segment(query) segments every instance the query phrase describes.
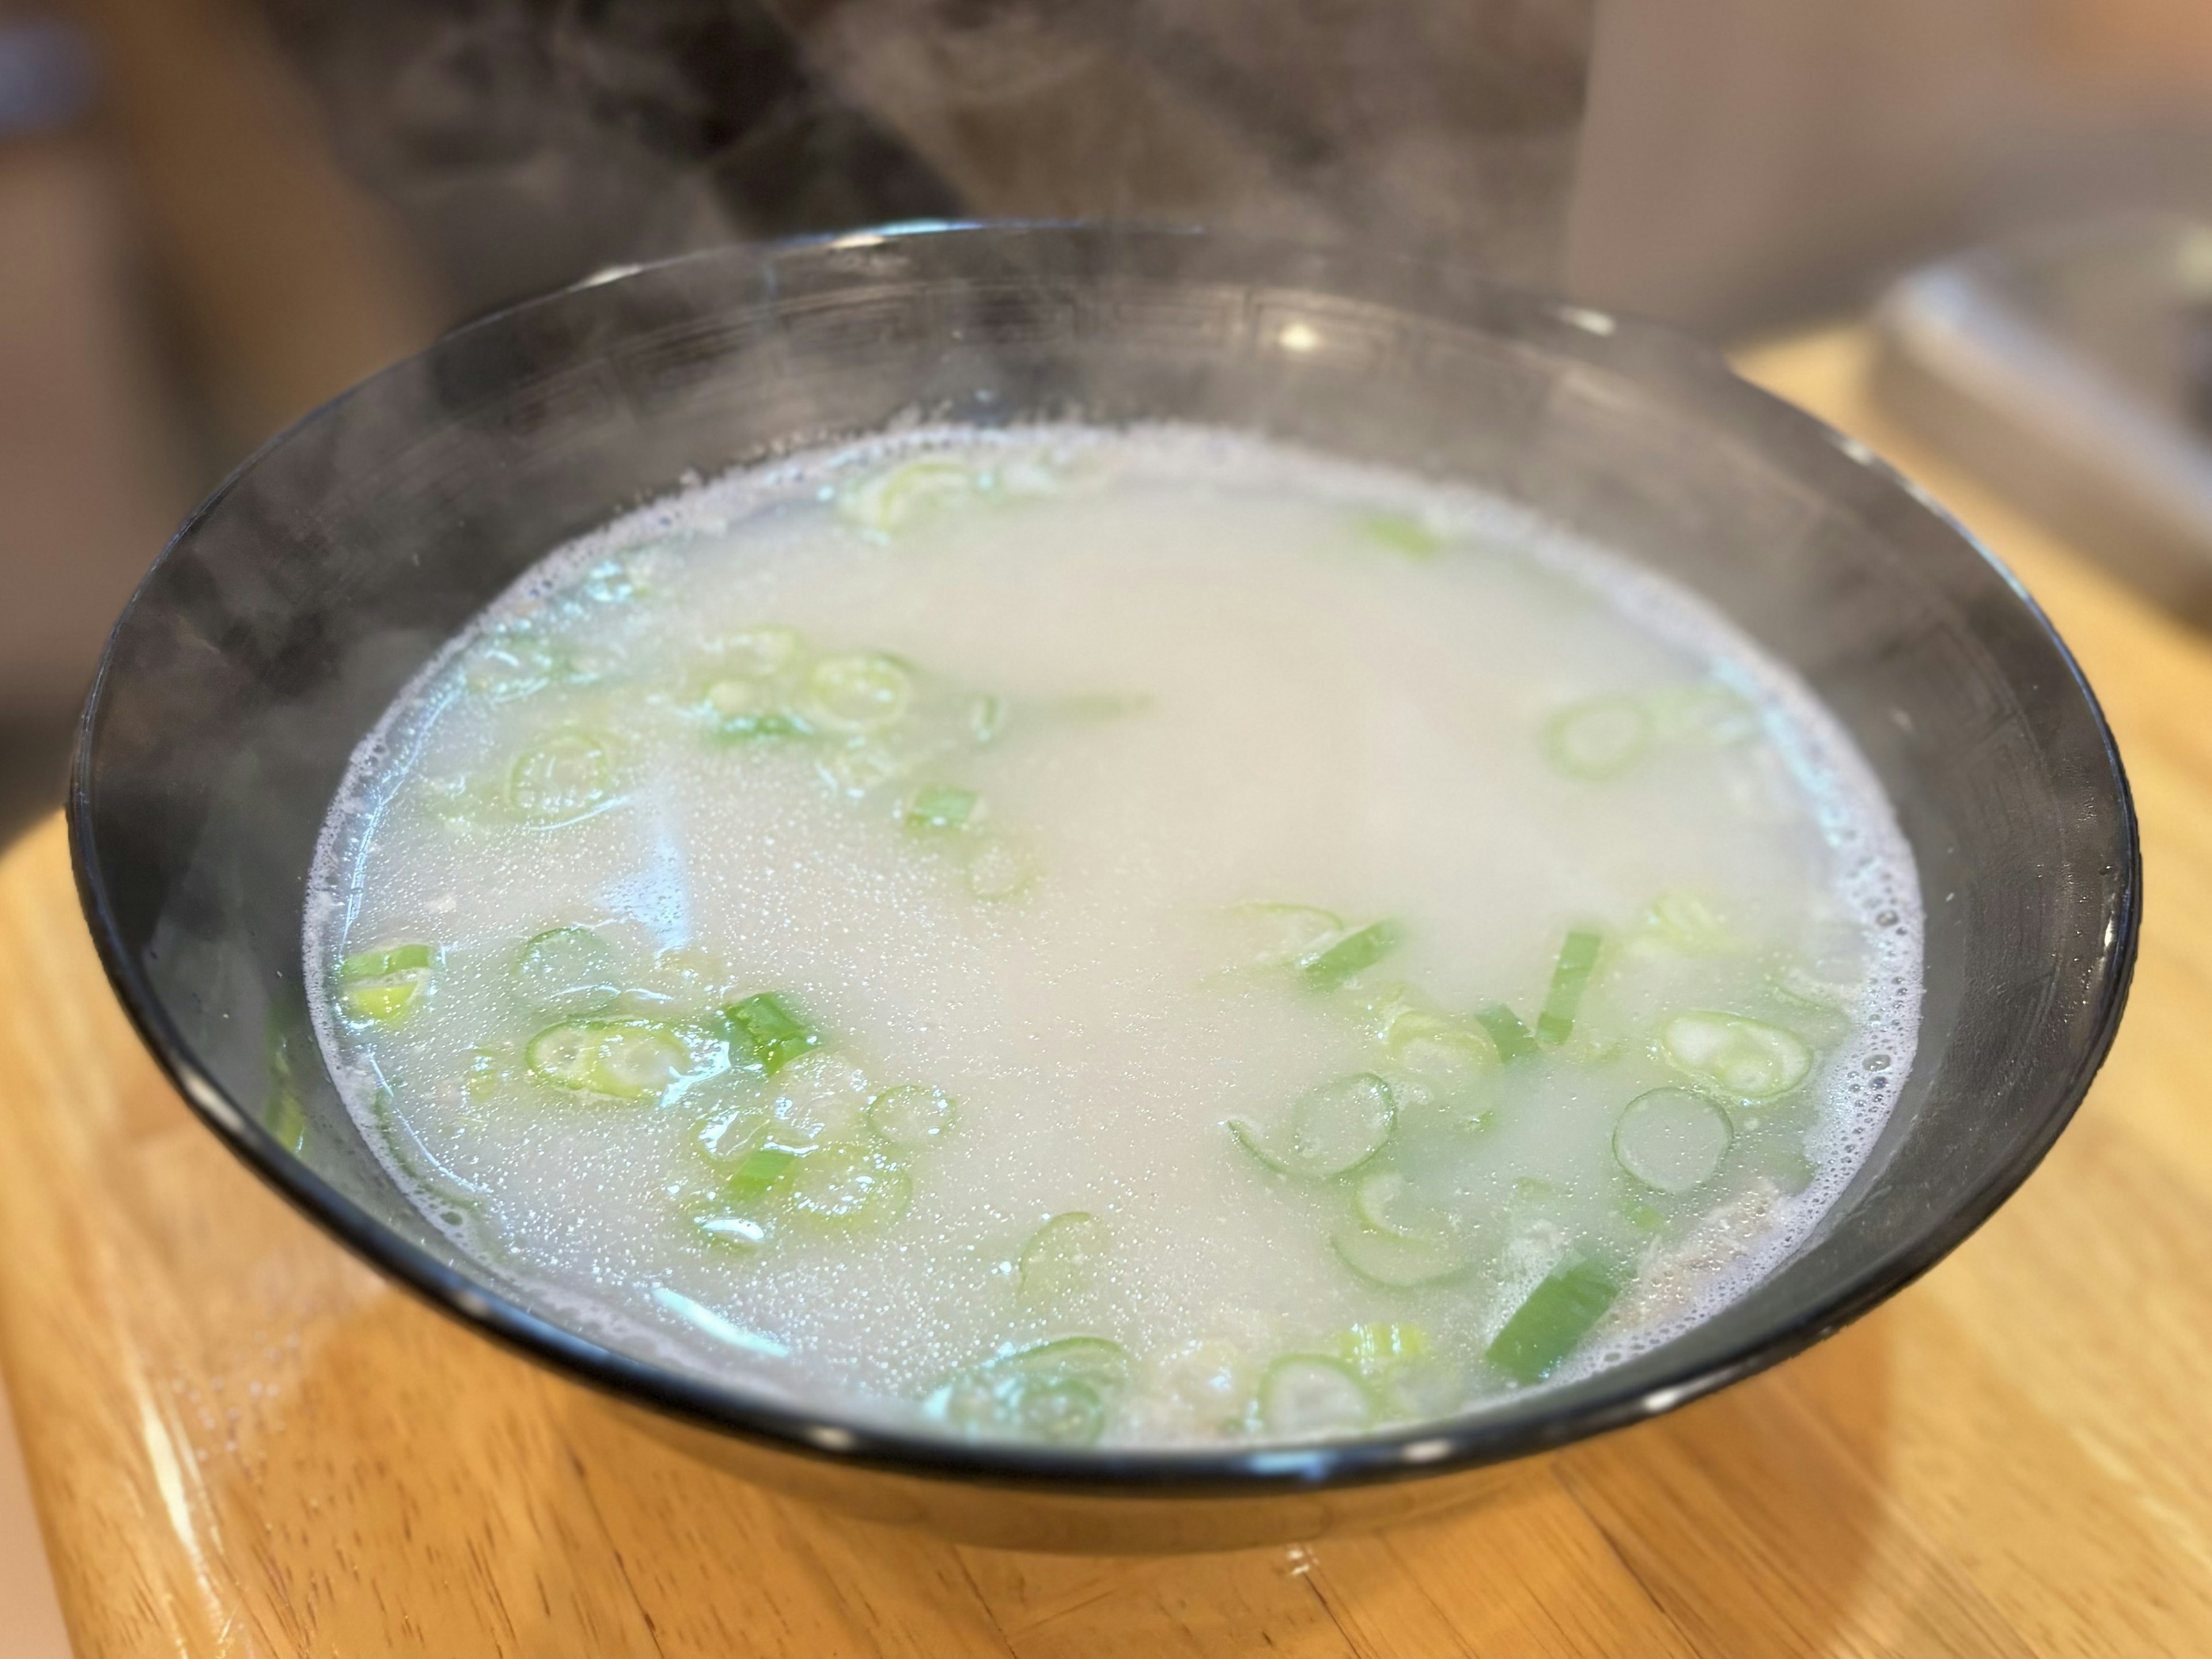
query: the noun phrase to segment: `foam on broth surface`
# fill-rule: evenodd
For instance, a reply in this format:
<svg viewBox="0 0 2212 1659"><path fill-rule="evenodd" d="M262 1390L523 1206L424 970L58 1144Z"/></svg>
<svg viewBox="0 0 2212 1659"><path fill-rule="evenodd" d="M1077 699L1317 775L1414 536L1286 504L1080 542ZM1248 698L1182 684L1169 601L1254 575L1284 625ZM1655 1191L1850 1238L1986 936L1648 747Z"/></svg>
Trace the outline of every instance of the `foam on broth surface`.
<svg viewBox="0 0 2212 1659"><path fill-rule="evenodd" d="M1857 1167L1909 1066L1919 1001L1920 905L1910 854L1863 762L1811 695L1689 595L1488 499L1217 433L927 430L735 476L659 504L550 559L430 665L362 748L326 827L305 949L325 1054L371 1145L432 1218L497 1274L588 1333L665 1362L878 1419L1069 1443L1297 1439L1449 1413L1596 1367L1702 1318L1788 1253Z"/></svg>

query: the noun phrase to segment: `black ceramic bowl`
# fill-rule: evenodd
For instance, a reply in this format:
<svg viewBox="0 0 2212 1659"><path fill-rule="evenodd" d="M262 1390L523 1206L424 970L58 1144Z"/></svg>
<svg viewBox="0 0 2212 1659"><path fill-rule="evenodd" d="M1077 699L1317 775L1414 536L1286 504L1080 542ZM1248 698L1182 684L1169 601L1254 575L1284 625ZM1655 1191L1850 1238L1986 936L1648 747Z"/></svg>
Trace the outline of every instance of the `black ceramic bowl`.
<svg viewBox="0 0 2212 1659"><path fill-rule="evenodd" d="M244 466L183 526L120 620L83 720L69 811L84 908L121 999L189 1102L242 1159L349 1247L469 1327L599 1389L647 1428L754 1478L879 1516L1026 1547L1171 1548L1290 1537L1409 1515L1477 1495L1493 1464L1666 1410L1801 1350L1906 1285L1982 1222L2036 1164L2074 1111L2115 1033L2135 951L2140 871L2129 795L2111 736L2066 651L2006 571L1861 447L1740 381L1711 353L1669 333L1434 267L1170 232L1009 226L905 231L699 256L592 283L468 326L307 417ZM651 495L793 445L868 431L914 410L989 424L1042 416L1212 422L1486 487L1638 557L1715 603L1822 695L1882 778L1916 853L1927 902L1926 1000L1917 1054L1898 1108L1857 1178L1812 1238L1755 1291L1680 1339L1601 1375L1464 1417L1319 1447L1171 1453L952 1443L775 1403L737 1382L715 1385L586 1340L448 1243L380 1170L327 1079L311 1036L301 984L302 895L319 827L355 744L427 657L545 551Z"/></svg>

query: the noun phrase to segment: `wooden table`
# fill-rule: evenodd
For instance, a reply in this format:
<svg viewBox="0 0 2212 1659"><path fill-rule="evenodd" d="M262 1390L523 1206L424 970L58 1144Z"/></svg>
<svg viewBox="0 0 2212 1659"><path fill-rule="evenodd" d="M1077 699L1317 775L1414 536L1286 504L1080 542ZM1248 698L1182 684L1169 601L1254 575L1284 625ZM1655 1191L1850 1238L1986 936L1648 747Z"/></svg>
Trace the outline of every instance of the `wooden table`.
<svg viewBox="0 0 2212 1659"><path fill-rule="evenodd" d="M1863 339L1843 332L1750 356L1748 371L1903 460L2016 567L2077 649L2118 731L2139 795L2152 902L2129 1024L2081 1117L2021 1194L1950 1261L1880 1312L1796 1362L1666 1419L1521 1466L1501 1502L1459 1519L1380 1536L1209 1558L1101 1560L979 1552L822 1515L704 1472L621 1425L579 1391L472 1339L387 1287L266 1194L186 1115L115 1012L79 922L58 823L46 825L0 865L0 1352L80 1659L128 1655L1379 1655L1636 1656L2212 1654L2212 645L2170 623L1883 425L1863 400Z"/></svg>

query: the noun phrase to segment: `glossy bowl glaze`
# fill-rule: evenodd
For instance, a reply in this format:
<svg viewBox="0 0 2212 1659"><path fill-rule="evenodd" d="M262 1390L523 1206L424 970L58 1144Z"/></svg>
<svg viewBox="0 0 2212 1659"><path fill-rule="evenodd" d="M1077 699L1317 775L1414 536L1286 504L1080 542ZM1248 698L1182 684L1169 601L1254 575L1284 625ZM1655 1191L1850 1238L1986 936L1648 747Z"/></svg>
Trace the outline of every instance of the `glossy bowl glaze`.
<svg viewBox="0 0 2212 1659"><path fill-rule="evenodd" d="M2140 878L2134 820L2112 738L2066 651L2008 574L1862 447L1741 382L1711 353L1668 331L1428 265L1168 231L1010 226L910 229L698 256L598 281L471 325L308 416L242 467L179 531L118 623L84 719L70 801L73 853L87 915L116 988L149 1045L203 1119L251 1166L348 1247L463 1323L601 1390L649 1430L744 1475L867 1514L1024 1548L1176 1549L1316 1535L1477 1498L1504 1462L1664 1411L1800 1351L1900 1288L1957 1244L2026 1177L2072 1115L2115 1033L2135 951ZM1808 681L1850 730L1887 787L1917 855L1927 905L1926 998L1918 1053L1895 1113L1847 1194L1785 1266L1705 1325L1614 1370L1463 1417L1315 1447L1158 1452L960 1443L845 1419L671 1370L581 1336L495 1272L460 1255L383 1173L326 1077L310 1030L300 966L303 893L319 828L354 746L424 659L555 545L694 477L917 416L996 424L1042 417L1209 422L1490 489L1641 560L1702 594Z"/></svg>

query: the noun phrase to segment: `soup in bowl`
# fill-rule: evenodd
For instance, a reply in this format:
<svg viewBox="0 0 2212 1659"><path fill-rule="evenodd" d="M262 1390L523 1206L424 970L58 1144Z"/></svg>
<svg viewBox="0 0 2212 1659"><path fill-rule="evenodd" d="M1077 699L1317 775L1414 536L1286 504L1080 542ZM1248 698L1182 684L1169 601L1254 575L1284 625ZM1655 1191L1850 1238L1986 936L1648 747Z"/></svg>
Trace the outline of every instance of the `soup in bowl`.
<svg viewBox="0 0 2212 1659"><path fill-rule="evenodd" d="M278 439L186 526L121 623L88 713L71 805L79 872L109 969L154 1048L218 1133L338 1237L464 1320L605 1389L650 1429L753 1477L873 1514L1032 1547L1178 1547L1305 1534L1469 1499L1497 1462L1678 1404L1810 1342L1924 1270L2022 1180L2078 1102L2116 1024L2135 935L2133 824L2111 738L2059 643L2000 568L1873 459L1668 334L1443 270L1181 234L1006 227L881 234L682 260L533 303L453 335Z"/></svg>

